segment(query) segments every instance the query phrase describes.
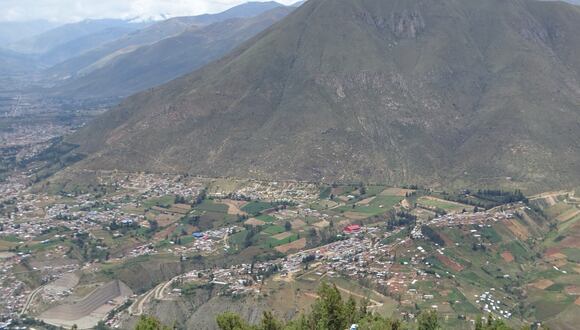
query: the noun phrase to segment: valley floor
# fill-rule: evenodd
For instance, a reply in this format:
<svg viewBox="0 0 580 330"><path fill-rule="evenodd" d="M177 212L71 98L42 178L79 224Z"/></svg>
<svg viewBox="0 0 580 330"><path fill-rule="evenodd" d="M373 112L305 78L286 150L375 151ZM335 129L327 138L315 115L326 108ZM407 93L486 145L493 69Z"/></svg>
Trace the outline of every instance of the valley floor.
<svg viewBox="0 0 580 330"><path fill-rule="evenodd" d="M578 265L579 203L573 192L553 192L526 198L518 192L485 191L453 193L435 192L416 187L394 188L381 185L329 185L313 183L204 178L181 175L109 172L83 172L84 181L73 180L63 185L41 183L29 187L25 177L13 177L2 184L0 247L3 271L0 305L3 316L21 322L27 315L54 325L92 327L102 320L111 326L130 327L140 315L153 314L184 329L196 324L204 329L215 329L215 315L226 310L235 310L251 321L257 321L263 310L271 310L285 319L303 312L317 298L316 291L321 282L331 282L347 297L368 301L369 307L377 313L412 320L421 310L436 309L444 318L447 328L466 329L481 315L492 314L516 326L544 321L554 329L572 329L580 308L580 269Z"/></svg>

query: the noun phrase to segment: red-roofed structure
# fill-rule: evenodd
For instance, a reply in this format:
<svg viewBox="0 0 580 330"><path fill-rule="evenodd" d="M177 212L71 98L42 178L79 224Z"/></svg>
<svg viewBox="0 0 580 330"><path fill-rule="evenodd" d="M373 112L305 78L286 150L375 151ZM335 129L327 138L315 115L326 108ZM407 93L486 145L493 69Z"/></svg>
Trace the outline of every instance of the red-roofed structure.
<svg viewBox="0 0 580 330"><path fill-rule="evenodd" d="M343 231L347 234L351 234L359 232L361 228L361 226L356 224L352 224L345 227Z"/></svg>

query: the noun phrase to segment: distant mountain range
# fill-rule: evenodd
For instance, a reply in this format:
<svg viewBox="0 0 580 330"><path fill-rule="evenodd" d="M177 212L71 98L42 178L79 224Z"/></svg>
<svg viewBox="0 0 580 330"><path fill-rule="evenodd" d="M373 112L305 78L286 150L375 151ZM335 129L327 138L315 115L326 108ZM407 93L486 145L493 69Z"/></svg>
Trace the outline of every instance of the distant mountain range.
<svg viewBox="0 0 580 330"><path fill-rule="evenodd" d="M410 183L447 186L497 186L541 189L580 184L580 8L559 2L486 0L440 1L402 0L310 0L282 21L244 44L222 59L161 87L133 96L67 139L80 147L76 150L89 156L76 166L83 168L186 172L205 175L336 181L379 181L393 184Z"/></svg>
<svg viewBox="0 0 580 330"><path fill-rule="evenodd" d="M24 39L9 45L9 48L14 51L26 54L33 54L38 55L46 59L52 59L57 54L61 54L65 59L79 54L89 49L120 37L132 31L140 29L147 25L144 23L134 23L123 20L104 19L100 20L88 20L77 23L66 24L26 39ZM60 59L57 55L55 61Z"/></svg>
<svg viewBox="0 0 580 330"><path fill-rule="evenodd" d="M57 27L59 24L46 21L39 20L37 21L13 22L0 22L0 48L6 48L9 44L14 43L20 40L27 39L40 34Z"/></svg>
<svg viewBox="0 0 580 330"><path fill-rule="evenodd" d="M42 21L15 23L0 23L0 48L7 49L13 52L22 54L28 59L32 54L39 66L49 67L56 66L47 73L55 77L69 77L73 75L84 74L83 69L100 60L104 57L117 55L117 51L123 52L135 49L140 46L148 45L168 37L175 36L194 26L203 26L234 18L249 18L275 8L283 6L277 2L250 2L232 8L221 13L186 17L178 17L157 22L148 20L132 20L109 19L88 20L57 26L53 23Z"/></svg>
<svg viewBox="0 0 580 330"><path fill-rule="evenodd" d="M186 17L177 17L156 23L95 48L61 63L47 70L47 75L56 81L60 81L54 92L65 95L84 98L113 97L125 96L137 91L158 85L190 72L211 61L219 58L238 45L269 26L286 15L291 9L275 2L250 2L217 14Z"/></svg>
<svg viewBox="0 0 580 330"><path fill-rule="evenodd" d="M59 94L77 98L100 98L125 96L166 82L193 71L212 61L218 59L239 45L275 23L291 12L291 8L280 6L255 17L233 18L204 26L190 25L185 32L165 38L151 44L136 41L138 35L152 36L149 30L177 22L175 19L151 27L64 63L52 69L54 73L60 71L71 76L56 88Z"/></svg>

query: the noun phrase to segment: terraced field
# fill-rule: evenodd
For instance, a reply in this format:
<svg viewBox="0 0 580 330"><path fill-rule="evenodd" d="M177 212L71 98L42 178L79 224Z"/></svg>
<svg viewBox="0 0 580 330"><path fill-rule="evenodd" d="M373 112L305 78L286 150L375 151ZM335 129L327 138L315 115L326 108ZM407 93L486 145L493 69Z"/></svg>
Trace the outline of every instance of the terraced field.
<svg viewBox="0 0 580 330"><path fill-rule="evenodd" d="M89 317L94 313L108 305L112 308L114 306L109 303L118 299L123 300L130 297L133 293L124 283L118 280L114 280L96 289L81 300L68 304L64 304L50 309L44 312L40 316L41 319L50 324L70 326L72 322L77 322L82 319Z"/></svg>

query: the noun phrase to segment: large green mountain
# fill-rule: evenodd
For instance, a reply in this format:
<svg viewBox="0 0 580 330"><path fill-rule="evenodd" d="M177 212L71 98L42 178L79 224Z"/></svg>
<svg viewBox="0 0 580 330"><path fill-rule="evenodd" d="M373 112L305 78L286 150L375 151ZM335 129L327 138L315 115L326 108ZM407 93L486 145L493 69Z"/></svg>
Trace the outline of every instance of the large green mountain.
<svg viewBox="0 0 580 330"><path fill-rule="evenodd" d="M90 155L76 166L84 168L190 172L196 174L327 180L363 180L393 183L421 183L433 185L516 185L526 188L579 184L580 177L580 8L565 3L514 0L310 0L282 21L245 44L221 60L159 88L133 96L67 140L80 145L78 151Z"/></svg>

